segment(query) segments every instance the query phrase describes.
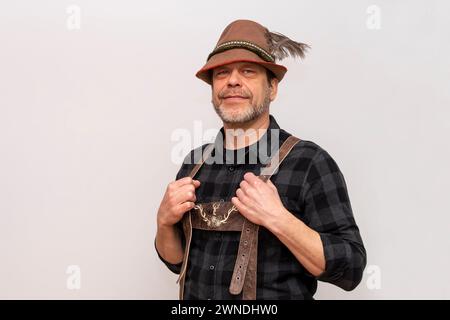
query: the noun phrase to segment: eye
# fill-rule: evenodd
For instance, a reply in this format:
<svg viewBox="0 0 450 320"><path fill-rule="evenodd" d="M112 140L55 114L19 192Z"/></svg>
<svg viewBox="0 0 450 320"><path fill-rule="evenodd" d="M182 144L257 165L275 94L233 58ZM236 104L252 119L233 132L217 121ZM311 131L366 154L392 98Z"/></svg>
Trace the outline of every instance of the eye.
<svg viewBox="0 0 450 320"><path fill-rule="evenodd" d="M224 69L218 71L217 70L216 75L222 75L226 74L227 71Z"/></svg>
<svg viewBox="0 0 450 320"><path fill-rule="evenodd" d="M253 74L254 72L254 70L250 69L246 68L248 69L244 69L243 72L245 74Z"/></svg>

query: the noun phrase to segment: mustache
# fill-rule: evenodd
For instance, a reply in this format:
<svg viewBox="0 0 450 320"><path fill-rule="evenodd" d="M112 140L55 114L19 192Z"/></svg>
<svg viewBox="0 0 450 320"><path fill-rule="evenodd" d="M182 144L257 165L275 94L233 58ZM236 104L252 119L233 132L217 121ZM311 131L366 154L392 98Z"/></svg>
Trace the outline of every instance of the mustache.
<svg viewBox="0 0 450 320"><path fill-rule="evenodd" d="M238 92L234 91L225 91L220 93L219 93L218 97L222 99L227 98L225 97L235 96L239 96L245 98L251 98L252 95L248 93L242 91Z"/></svg>

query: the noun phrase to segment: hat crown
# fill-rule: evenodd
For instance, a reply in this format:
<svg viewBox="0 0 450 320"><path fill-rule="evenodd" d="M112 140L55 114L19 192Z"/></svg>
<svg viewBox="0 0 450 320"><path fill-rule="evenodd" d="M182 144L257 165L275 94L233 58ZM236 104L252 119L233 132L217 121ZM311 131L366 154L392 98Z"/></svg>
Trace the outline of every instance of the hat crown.
<svg viewBox="0 0 450 320"><path fill-rule="evenodd" d="M227 42L232 41L246 41L255 44L268 52L270 51L268 40L265 34L269 31L265 27L258 23L254 21L248 20L236 20L229 24L223 31L216 45L216 49L220 45Z"/></svg>

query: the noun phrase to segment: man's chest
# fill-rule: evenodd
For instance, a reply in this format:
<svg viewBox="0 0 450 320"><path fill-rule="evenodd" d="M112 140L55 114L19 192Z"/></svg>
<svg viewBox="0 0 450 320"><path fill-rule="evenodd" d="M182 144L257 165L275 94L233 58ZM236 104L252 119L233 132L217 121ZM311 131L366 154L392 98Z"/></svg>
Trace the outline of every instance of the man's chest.
<svg viewBox="0 0 450 320"><path fill-rule="evenodd" d="M255 164L219 164L203 165L202 169L197 173L196 179L202 183L196 190L197 203L204 203L216 201L231 201L232 197L236 196L236 192L244 178L244 173L251 172L258 176L265 165L259 163ZM280 199L285 207L291 212L297 215L301 215L303 201L301 200L302 186L304 175L302 171L297 169L295 163L291 161L286 161L271 178L272 183L276 186Z"/></svg>

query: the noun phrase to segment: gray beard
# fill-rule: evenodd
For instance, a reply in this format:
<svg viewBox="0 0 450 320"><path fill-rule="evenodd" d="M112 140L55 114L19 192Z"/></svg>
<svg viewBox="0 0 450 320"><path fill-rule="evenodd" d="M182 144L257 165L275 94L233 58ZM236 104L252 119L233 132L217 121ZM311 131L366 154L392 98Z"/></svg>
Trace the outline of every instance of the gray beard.
<svg viewBox="0 0 450 320"><path fill-rule="evenodd" d="M240 113L235 114L231 114L227 112L226 107L216 104L214 101L212 102L215 110L218 115L224 123L232 123L234 124L239 123L243 123L254 120L269 109L270 103L270 92L271 91L267 90L264 100L261 105L257 105L253 103Z"/></svg>

